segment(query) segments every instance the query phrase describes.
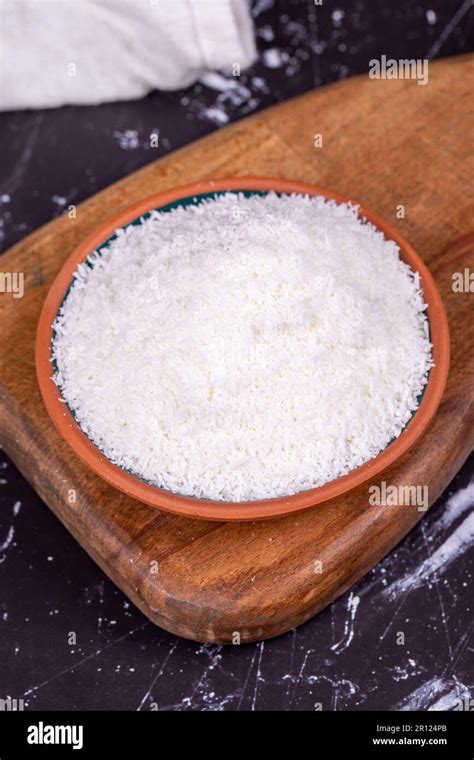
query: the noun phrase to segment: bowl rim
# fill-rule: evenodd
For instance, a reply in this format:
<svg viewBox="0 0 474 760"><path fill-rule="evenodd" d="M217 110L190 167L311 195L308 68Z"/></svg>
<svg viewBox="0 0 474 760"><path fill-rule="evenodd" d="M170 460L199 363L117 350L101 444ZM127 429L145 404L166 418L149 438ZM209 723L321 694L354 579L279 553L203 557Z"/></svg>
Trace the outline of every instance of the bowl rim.
<svg viewBox="0 0 474 760"><path fill-rule="evenodd" d="M449 368L450 344L448 321L440 293L427 267L408 242L389 224L371 210L357 203L359 216L372 223L399 246L401 259L419 273L429 320L434 366L430 371L421 402L404 431L386 448L373 459L344 475L318 487L287 496L247 502L219 502L176 494L143 481L112 463L83 432L69 410L51 376L53 324L78 264L112 236L116 229L124 226L152 210L189 197L223 191L260 191L319 195L340 203L357 202L322 187L301 181L266 177L242 176L194 182L157 193L129 206L100 224L77 245L61 267L48 292L42 308L37 328L35 360L38 383L46 409L58 432L85 465L108 483L129 496L160 510L191 518L225 521L240 521L273 518L304 510L348 493L382 472L408 452L424 433L438 408L446 385Z"/></svg>

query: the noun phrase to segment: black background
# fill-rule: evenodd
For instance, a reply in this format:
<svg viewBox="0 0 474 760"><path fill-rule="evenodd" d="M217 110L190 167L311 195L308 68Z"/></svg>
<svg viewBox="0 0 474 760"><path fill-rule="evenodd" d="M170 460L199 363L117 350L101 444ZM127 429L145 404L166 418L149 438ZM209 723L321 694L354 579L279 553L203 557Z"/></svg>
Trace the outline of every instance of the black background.
<svg viewBox="0 0 474 760"><path fill-rule="evenodd" d="M467 463L448 491L415 530L354 589L304 626L278 639L241 647L203 646L177 638L151 625L108 580L50 512L0 450L0 697L24 698L26 709L104 709L149 710L154 702L161 710L314 709L319 702L325 710L453 708L454 700L472 693L472 557L467 552L468 512L474 501L469 481L473 460ZM297 94L367 70L369 59L383 55L396 58L433 58L464 53L472 49L472 2L390 0L312 3L253 0L252 7L258 35L259 61L240 77L241 88L231 97L198 83L180 92L156 92L141 101L0 115L0 240L3 250L62 212L67 204L79 202L145 164L230 122ZM414 582L417 570L442 547L449 559L420 586ZM159 149L150 149L149 134L159 130ZM77 646L67 644L68 632L76 632ZM263 51L278 49L276 69L268 65L276 56ZM401 579L401 586L391 595L386 589ZM405 645L397 644L397 633L405 633Z"/></svg>

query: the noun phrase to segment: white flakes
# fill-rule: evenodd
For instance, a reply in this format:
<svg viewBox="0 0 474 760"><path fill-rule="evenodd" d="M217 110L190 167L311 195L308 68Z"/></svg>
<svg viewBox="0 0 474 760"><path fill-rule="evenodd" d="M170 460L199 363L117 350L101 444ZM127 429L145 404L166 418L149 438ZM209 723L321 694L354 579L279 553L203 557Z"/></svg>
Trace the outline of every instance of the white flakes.
<svg viewBox="0 0 474 760"><path fill-rule="evenodd" d="M228 117L225 110L227 105L238 107L244 103L249 101L251 97L251 91L240 82L236 77L230 76L226 77L216 72L207 72L201 77L200 81L211 89L219 92L216 102L209 108L199 110L209 118L209 110L214 108L214 119L211 115L211 120L228 121Z"/></svg>
<svg viewBox="0 0 474 760"><path fill-rule="evenodd" d="M471 510L474 506L474 479L472 479L467 486L457 491L447 501L445 507L440 517L436 522L434 526L434 532L437 533L448 527L459 518L467 511Z"/></svg>
<svg viewBox="0 0 474 760"><path fill-rule="evenodd" d="M470 692L469 688L460 682L454 676L450 678L434 677L422 684L400 702L393 708L399 711L436 711L460 709L460 706L465 698L470 699Z"/></svg>
<svg viewBox="0 0 474 760"><path fill-rule="evenodd" d="M153 215L141 225L128 226L105 250L90 257L92 267L81 264L55 327L56 381L83 430L114 463L152 483L178 493L217 500L243 501L287 495L320 485L346 473L377 455L402 431L416 409L432 360L420 279L400 260L398 247L369 224L362 224L353 206L300 196L252 196L227 194L212 201Z"/></svg>
<svg viewBox="0 0 474 760"><path fill-rule="evenodd" d="M228 123L229 117L223 109L218 107L214 105L204 109L199 113L200 117L210 121L215 124L219 126Z"/></svg>
<svg viewBox="0 0 474 760"><path fill-rule="evenodd" d="M436 23L437 17L436 13L432 9L428 9L426 12L426 16L427 22L429 25L433 25Z"/></svg>

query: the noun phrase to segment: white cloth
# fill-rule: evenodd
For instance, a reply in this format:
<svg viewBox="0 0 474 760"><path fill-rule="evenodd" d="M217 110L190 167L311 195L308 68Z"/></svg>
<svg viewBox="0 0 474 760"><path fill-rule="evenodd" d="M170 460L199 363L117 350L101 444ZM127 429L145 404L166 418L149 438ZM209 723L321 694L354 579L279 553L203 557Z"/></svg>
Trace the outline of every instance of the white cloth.
<svg viewBox="0 0 474 760"><path fill-rule="evenodd" d="M253 25L246 0L1 0L0 110L53 107L69 104L94 104L142 97L154 89L172 90L188 86L207 70L232 68L236 63L243 69L251 64L256 56Z"/></svg>

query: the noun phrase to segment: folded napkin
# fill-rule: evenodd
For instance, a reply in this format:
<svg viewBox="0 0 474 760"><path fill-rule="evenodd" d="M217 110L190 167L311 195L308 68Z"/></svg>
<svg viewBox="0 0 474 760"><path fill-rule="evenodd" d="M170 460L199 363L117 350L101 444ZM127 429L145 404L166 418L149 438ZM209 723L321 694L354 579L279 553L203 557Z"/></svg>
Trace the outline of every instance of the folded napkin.
<svg viewBox="0 0 474 760"><path fill-rule="evenodd" d="M200 77L205 71L249 66L256 58L253 26L247 0L0 0L2 46L0 50L0 110L55 107L67 104L91 104L139 98L154 89L170 90L185 87Z"/></svg>

